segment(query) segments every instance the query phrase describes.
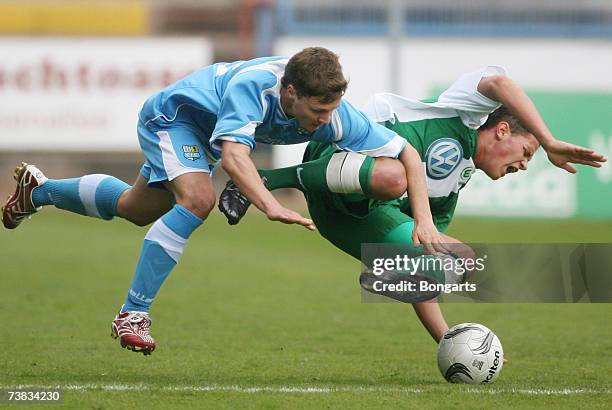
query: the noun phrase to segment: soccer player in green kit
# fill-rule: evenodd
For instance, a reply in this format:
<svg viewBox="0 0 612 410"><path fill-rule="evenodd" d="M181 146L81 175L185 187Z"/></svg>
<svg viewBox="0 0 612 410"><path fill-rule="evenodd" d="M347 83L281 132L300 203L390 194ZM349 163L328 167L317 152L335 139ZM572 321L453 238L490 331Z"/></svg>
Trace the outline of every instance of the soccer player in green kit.
<svg viewBox="0 0 612 410"><path fill-rule="evenodd" d="M526 168L536 150L542 145L552 163L572 173L577 172L570 162L598 167L607 159L591 150L556 140L545 124L534 105L522 89L507 76L504 68L491 66L464 75L436 99L417 101L391 94L376 94L363 112L408 140L420 155L423 162L431 211L436 228L443 233L452 219L459 193L478 168L494 180ZM338 151L333 145L311 142L307 147L302 164L293 167L259 171L269 190L292 187L303 190L311 216L322 235L340 249L360 260L361 243L413 244L413 223L408 198L395 199L407 189L400 163L391 159L376 159ZM437 302L413 303L415 312L434 340L439 341L448 328ZM220 197L219 206L231 224L237 223L247 210L248 202L230 181ZM460 241L442 234L445 243L454 245L452 251L470 253L469 247L460 245ZM340 168L341 172L327 172ZM415 256L423 250L415 250Z"/></svg>

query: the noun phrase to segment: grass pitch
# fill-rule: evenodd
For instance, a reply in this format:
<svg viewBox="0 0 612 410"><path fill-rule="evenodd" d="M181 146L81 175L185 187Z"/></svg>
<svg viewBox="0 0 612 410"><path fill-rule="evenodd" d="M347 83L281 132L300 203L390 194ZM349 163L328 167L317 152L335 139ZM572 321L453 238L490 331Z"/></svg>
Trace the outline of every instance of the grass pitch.
<svg viewBox="0 0 612 410"><path fill-rule="evenodd" d="M398 304L361 304L358 282L359 263L334 248L318 235L293 226L270 223L254 212L237 227L230 229L216 212L191 239L182 260L160 292L151 312L158 348L150 358L124 350L110 336L110 322L125 296L146 230L118 220L109 223L47 209L15 231L0 231L1 280L0 301L0 388L58 386L64 390L63 406L70 408L225 408L362 407L391 408L482 408L503 407L608 408L612 398L612 337L610 304L445 304L442 308L450 325L471 320L491 327L500 337L509 360L497 382L490 386L448 385L438 373L435 356L436 346L423 329L409 306ZM573 241L612 242L612 224L577 222L507 222L458 220L448 233L468 241Z"/></svg>

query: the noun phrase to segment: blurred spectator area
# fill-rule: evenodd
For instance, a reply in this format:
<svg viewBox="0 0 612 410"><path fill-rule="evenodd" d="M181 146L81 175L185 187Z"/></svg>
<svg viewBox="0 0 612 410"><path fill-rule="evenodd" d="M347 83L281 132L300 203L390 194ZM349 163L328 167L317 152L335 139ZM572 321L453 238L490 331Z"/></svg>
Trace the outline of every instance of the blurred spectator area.
<svg viewBox="0 0 612 410"><path fill-rule="evenodd" d="M391 21L399 25L399 32L409 36L487 36L612 37L612 0L436 0L383 0L376 2L369 0L0 0L0 35L99 35L103 36L188 35L201 35L210 38L214 45L214 60L227 61L272 53L274 40L277 35L385 35L391 32Z"/></svg>
<svg viewBox="0 0 612 410"><path fill-rule="evenodd" d="M367 0L277 0L278 32L285 34L368 35L383 35L388 34L391 23L397 15L403 33L410 36L519 36L523 37L538 36L565 37L612 37L612 1L608 0L439 0L385 0L374 2Z"/></svg>
<svg viewBox="0 0 612 410"><path fill-rule="evenodd" d="M254 47L255 14L259 8L266 7L271 8L272 0L0 0L0 35L37 36L136 36L159 35L165 36L200 35L211 39L214 45L214 61L226 61L252 57L255 52Z"/></svg>

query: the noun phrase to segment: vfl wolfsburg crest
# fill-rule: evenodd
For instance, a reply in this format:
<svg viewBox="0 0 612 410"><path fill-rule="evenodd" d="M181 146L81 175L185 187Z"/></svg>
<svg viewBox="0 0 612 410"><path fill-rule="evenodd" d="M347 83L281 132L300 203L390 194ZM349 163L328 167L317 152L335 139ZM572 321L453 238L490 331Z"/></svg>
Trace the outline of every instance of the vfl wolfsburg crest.
<svg viewBox="0 0 612 410"><path fill-rule="evenodd" d="M448 138L443 138L434 142L428 149L426 153L426 171L428 176L433 179L442 179L448 176L459 164L463 156L463 151L461 146L458 141Z"/></svg>
<svg viewBox="0 0 612 410"><path fill-rule="evenodd" d="M184 153L184 157L189 160L194 161L199 160L202 156L200 150L198 146L188 145L183 145L182 148Z"/></svg>

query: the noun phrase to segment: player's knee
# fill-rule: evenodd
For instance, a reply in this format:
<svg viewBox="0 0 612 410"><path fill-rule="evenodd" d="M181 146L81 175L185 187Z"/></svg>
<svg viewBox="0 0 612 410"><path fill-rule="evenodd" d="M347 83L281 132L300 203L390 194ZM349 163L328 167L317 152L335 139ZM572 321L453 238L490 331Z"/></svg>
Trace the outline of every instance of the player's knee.
<svg viewBox="0 0 612 410"><path fill-rule="evenodd" d="M207 217L214 207L216 202L216 198L214 193L207 190L203 190L199 191L195 190L186 193L177 199L177 203L184 207L198 217L203 219Z"/></svg>
<svg viewBox="0 0 612 410"><path fill-rule="evenodd" d="M401 197L407 191L407 184L405 170L400 161L387 158L377 158L372 174L371 193L376 199L387 200Z"/></svg>

